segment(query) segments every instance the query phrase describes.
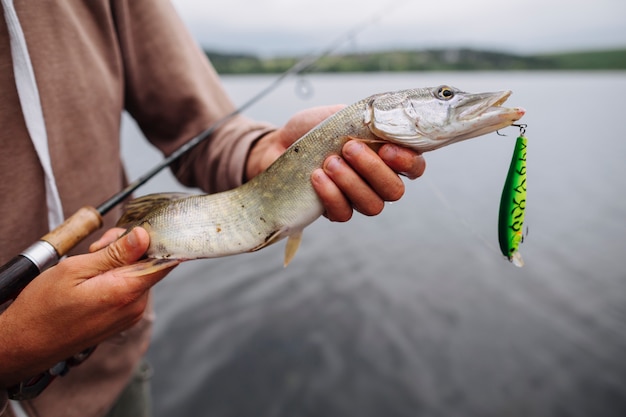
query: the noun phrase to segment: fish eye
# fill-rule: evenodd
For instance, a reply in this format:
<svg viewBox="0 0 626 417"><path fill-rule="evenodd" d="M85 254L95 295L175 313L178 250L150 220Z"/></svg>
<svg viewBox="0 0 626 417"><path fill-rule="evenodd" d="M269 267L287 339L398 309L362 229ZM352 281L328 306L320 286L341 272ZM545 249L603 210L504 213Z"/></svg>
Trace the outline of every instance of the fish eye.
<svg viewBox="0 0 626 417"><path fill-rule="evenodd" d="M437 97L440 99L445 100L449 100L453 98L455 94L452 88L447 86L442 86L438 88L437 93Z"/></svg>

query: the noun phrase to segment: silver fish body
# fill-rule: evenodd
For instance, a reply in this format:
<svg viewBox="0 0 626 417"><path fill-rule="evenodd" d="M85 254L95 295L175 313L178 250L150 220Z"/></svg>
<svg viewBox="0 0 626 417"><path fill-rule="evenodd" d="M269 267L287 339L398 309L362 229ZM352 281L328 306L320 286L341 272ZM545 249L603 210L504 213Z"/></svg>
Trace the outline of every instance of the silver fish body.
<svg viewBox="0 0 626 417"><path fill-rule="evenodd" d="M391 142L422 152L430 151L449 144L495 131L511 124L523 116L524 109L500 107L511 93L507 92L469 94L452 87L442 86L432 88L412 89L374 95L344 108L310 131L291 146L266 170L245 184L229 191L208 195L153 195L140 198L130 203L128 211L118 223L123 226L139 225L147 230L151 238L148 257L166 259L190 259L218 257L254 251L288 237L285 258L285 266L295 254L304 228L323 214L323 207L311 183L311 175L330 154L339 154L344 144L353 137L369 142Z"/></svg>

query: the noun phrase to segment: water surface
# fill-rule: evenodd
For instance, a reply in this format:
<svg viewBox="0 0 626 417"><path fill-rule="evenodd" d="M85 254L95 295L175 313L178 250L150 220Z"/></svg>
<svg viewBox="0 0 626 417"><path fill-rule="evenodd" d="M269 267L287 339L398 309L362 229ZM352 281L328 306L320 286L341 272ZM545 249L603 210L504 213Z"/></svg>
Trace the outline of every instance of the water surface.
<svg viewBox="0 0 626 417"><path fill-rule="evenodd" d="M626 86L626 73L426 73L355 75L316 75L307 78L314 95L305 100L295 93L297 85L292 80L247 112L249 116L279 124L300 109L320 104L349 103L376 92L448 83L469 91L513 89L509 104L527 108L528 163L527 240L521 249L527 265L519 270L502 258L497 249L497 219L499 196L518 131L505 128L506 138L493 134L426 154L428 168L423 178L407 182L406 196L373 219L358 215L346 224L332 224L323 218L306 229L302 246L289 268L282 268L282 243L250 255L185 263L156 287L155 300L158 317L150 357L155 367L154 382L156 416L182 415L189 416L622 416L626 415L626 254L625 141L621 124ZM133 179L160 160L154 151L147 150L130 124L125 125L124 154ZM271 82L271 76L224 77L225 85L236 103L242 103ZM143 188L142 193L179 189L167 173Z"/></svg>

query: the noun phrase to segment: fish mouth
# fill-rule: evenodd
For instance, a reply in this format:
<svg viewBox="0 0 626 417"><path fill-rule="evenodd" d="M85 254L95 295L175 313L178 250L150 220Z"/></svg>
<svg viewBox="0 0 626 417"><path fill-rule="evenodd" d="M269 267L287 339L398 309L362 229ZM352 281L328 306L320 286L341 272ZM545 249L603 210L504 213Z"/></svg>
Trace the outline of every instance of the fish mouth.
<svg viewBox="0 0 626 417"><path fill-rule="evenodd" d="M458 121L467 127L465 132L456 136L453 141L460 141L494 132L509 126L516 122L525 114L525 109L518 107L511 108L502 106L510 96L512 92L510 90L488 93L484 93L468 94L458 103L457 110L461 110L458 114Z"/></svg>
<svg viewBox="0 0 626 417"><path fill-rule="evenodd" d="M463 110L459 113L459 120L492 119L496 119L502 122L509 121L511 123L519 119L525 114L525 110L519 107L510 108L502 106L513 93L509 90L487 93L470 94L466 96L459 102L458 107Z"/></svg>

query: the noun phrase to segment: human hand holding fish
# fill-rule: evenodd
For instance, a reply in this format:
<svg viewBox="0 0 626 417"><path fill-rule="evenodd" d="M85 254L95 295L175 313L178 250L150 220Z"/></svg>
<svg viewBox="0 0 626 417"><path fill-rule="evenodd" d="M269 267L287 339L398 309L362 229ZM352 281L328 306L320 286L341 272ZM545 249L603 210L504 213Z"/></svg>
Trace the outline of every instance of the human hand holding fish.
<svg viewBox="0 0 626 417"><path fill-rule="evenodd" d="M26 287L0 316L0 347L13 347L10 351L0 350L3 364L0 370L0 387L9 387L58 363L127 329L143 317L150 288L164 277L179 261L162 262L153 260L143 263L137 263L143 256L149 245L149 237L145 230L136 228L117 240L123 229L112 229L104 235L92 253L68 257L42 273ZM41 320L43 310L47 320Z"/></svg>
<svg viewBox="0 0 626 417"><path fill-rule="evenodd" d="M382 211L385 201L396 201L404 194L404 185L397 173L413 179L422 175L425 169L425 161L420 153L391 144L384 145L377 153L356 139L347 142L342 149L327 157L323 165L312 173L313 186L324 207L324 215L332 221L346 221L350 219L354 209L366 215L377 215ZM343 104L306 109L296 114L282 127L260 139L251 150L247 161L246 178L251 179L266 169L277 159L296 141L317 125L343 108Z"/></svg>
<svg viewBox="0 0 626 417"><path fill-rule="evenodd" d="M496 131L512 124L524 115L524 109L501 107L512 92L468 93L447 85L377 94L359 101L340 110L296 141L269 167L241 186L229 191L210 195L160 194L141 197L130 204L119 224L123 226L141 226L147 230L152 240L146 256L152 258L185 260L218 257L259 250L284 238L288 238L285 254L285 265L292 259L299 245L304 228L325 212L325 197L337 196L340 190L349 199L352 195L361 198L369 194L354 193L354 180L360 175L368 187L377 182L375 175L357 164L354 174L338 175L345 167L340 162L349 158L352 139L356 139L385 153L399 150L380 145L390 143L410 149L417 154ZM387 189L374 184L373 191L383 198L402 195L403 188L399 194L382 196L377 191ZM339 188L331 191L330 183L321 181L325 174ZM357 179L357 189L362 185Z"/></svg>
<svg viewBox="0 0 626 417"><path fill-rule="evenodd" d="M71 256L45 271L22 291L0 318L0 324L4 330L0 337L10 335L15 340L23 338L23 346L34 346L27 341L34 333L42 343L36 344L38 352L2 352L2 357L11 358L12 368L6 367L0 374L0 386L9 386L78 353L127 328L141 317L145 308L148 290L181 261L156 259L141 260L149 248L151 237L142 227L131 227L128 232L122 228L111 228L90 246L90 254ZM350 141L345 146L350 147L349 143L357 143L358 152L343 152L345 160L338 169L327 169L328 174L320 168L319 176L323 178L316 187L331 219L346 220L351 216L353 203L365 214L376 214L377 208L368 205L369 193L376 194L377 198L389 199L388 192L380 191L381 197L372 190L351 195L349 183L335 185L334 178L358 176L351 168L363 173L362 186L369 190L368 182L381 182L380 178L387 178L386 182L396 182L395 198L399 198L404 190L402 183L392 169L368 147L361 149L358 142ZM297 115L281 129L264 137L250 155L247 175L252 176L261 173L295 141L320 122L339 110L343 106L332 106L308 110ZM399 149L384 154L391 165L415 178L423 171L423 160L417 152ZM16 327L26 318L33 316L32 323L41 323L34 318L45 304L48 317L57 319L58 325L47 324L42 328L34 324L25 332ZM338 148L326 158L332 160L339 157L342 149ZM64 329L64 338L58 338L58 329ZM30 363L21 363L19 358L26 358ZM1 343L0 346L15 346L16 344ZM307 172L307 183L313 181ZM83 318L78 322L74 319L77 315ZM376 179L367 179L377 172ZM64 309L68 305L73 305L73 309ZM339 189L340 196L333 195ZM73 323L70 329L66 323Z"/></svg>

